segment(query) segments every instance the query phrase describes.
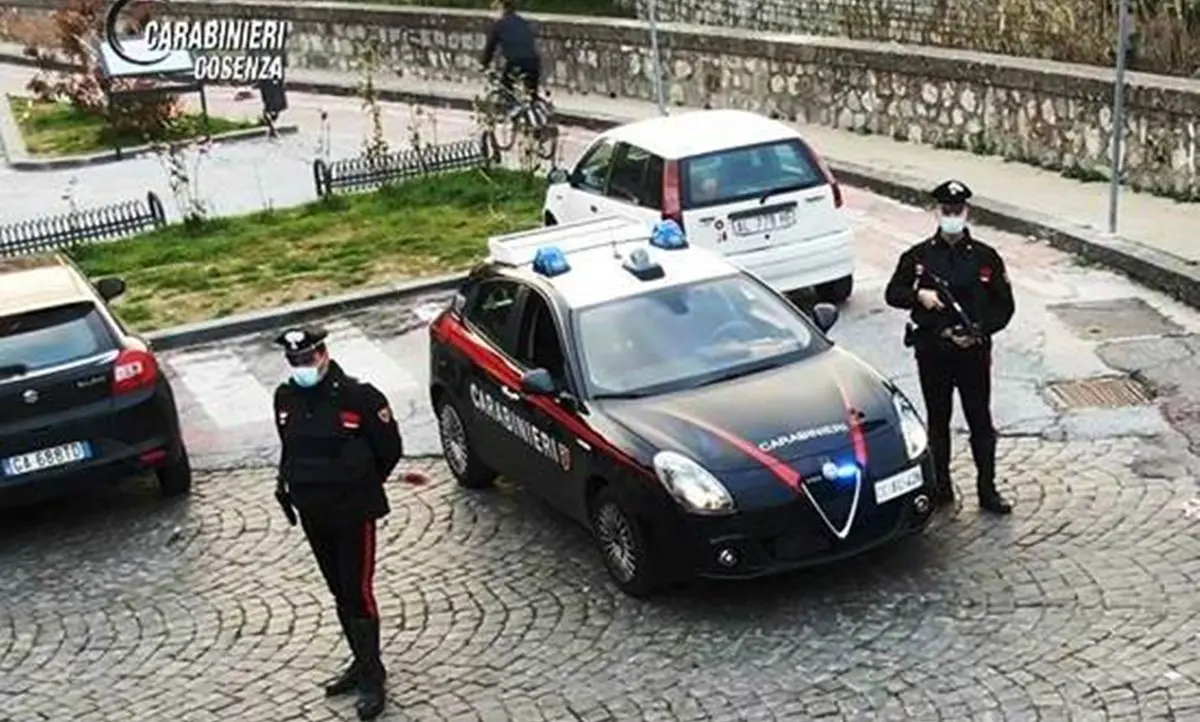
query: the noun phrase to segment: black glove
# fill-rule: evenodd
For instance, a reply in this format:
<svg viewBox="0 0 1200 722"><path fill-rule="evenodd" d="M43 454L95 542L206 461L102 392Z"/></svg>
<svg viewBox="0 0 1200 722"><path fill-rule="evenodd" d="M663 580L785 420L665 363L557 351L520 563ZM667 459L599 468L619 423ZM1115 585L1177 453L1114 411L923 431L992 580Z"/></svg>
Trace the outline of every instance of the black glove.
<svg viewBox="0 0 1200 722"><path fill-rule="evenodd" d="M291 527L297 525L297 518L290 496L287 491L285 486L281 480L277 485L275 492L275 497L280 505Z"/></svg>

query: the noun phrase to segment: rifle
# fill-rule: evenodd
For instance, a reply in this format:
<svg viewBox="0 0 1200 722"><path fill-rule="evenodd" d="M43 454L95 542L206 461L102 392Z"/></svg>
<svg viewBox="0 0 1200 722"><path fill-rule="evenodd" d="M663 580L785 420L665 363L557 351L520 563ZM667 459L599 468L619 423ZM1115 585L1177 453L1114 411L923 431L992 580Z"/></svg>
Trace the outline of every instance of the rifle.
<svg viewBox="0 0 1200 722"><path fill-rule="evenodd" d="M970 317L954 295L946 281L925 267L918 267L917 279L927 276L933 283L937 292L943 303L952 309L959 322L950 332L955 336L966 336L979 343L987 340L987 335L983 330L981 325ZM911 325L906 329L905 346L912 346L915 340L913 336L914 329Z"/></svg>

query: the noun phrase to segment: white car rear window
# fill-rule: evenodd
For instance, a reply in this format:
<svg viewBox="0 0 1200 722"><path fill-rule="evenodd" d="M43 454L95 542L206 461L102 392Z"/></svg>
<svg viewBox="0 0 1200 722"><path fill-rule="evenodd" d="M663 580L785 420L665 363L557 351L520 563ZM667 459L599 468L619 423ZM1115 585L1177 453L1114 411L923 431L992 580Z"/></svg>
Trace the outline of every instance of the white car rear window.
<svg viewBox="0 0 1200 722"><path fill-rule="evenodd" d="M802 142L795 138L770 143L724 150L686 159L682 162L685 209L699 208L757 198L765 194L804 190L822 185L827 182L820 168Z"/></svg>

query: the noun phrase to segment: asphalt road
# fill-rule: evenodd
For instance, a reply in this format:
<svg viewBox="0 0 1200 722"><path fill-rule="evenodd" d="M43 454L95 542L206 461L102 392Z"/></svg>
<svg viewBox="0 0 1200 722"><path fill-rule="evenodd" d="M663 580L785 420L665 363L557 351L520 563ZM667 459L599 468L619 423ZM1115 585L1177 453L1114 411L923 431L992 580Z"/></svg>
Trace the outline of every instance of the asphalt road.
<svg viewBox="0 0 1200 722"><path fill-rule="evenodd" d="M436 458L411 458L403 466L427 470L435 481L424 487L391 486L393 513L381 533L378 577L393 720L1071 720L1200 719L1198 500L1192 445L1200 440L1199 314L1099 269L1083 267L1043 245L983 228L976 231L1004 253L1017 292L1018 316L999 340L995 362L1001 486L1017 503L1010 519L981 517L970 502L941 519L923 538L835 567L750 583L696 585L644 603L625 598L610 585L586 534L508 484L486 494L459 491ZM180 399L187 437L199 470L193 498L165 505L143 481L0 517L0 722L128 720L351 720L351 702L326 702L316 684L344 661L337 621L300 533L287 527L271 496L275 447L268 403L284 366L263 335L163 354ZM330 320L332 350L348 369L381 385L398 411L410 455L436 454L436 439L425 396L425 324L440 298L428 297ZM858 289L831 335L916 394L912 360L900 343L902 318L881 303L882 286L899 251L931 227L928 214L852 189L846 194L858 230ZM1124 374L1142 379L1159 394L1153 401L1123 408L1063 408L1052 401L1054 384ZM969 501L973 481L964 439L958 440L954 470ZM101 173L136 172L123 164Z"/></svg>

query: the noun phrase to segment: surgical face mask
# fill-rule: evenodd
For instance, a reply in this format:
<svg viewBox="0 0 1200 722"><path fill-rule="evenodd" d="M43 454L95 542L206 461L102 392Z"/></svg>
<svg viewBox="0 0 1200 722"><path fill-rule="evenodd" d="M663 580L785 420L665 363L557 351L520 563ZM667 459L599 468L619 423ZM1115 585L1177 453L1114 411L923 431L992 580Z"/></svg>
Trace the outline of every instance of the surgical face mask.
<svg viewBox="0 0 1200 722"><path fill-rule="evenodd" d="M318 367L314 366L303 366L293 368L291 374L291 378L297 386L307 388L315 386L320 380L320 371Z"/></svg>
<svg viewBox="0 0 1200 722"><path fill-rule="evenodd" d="M960 234L964 231L966 224L966 219L965 215L958 215L956 216L942 216L939 220L940 230L944 233L954 235Z"/></svg>

